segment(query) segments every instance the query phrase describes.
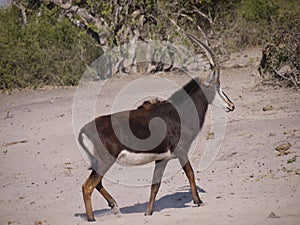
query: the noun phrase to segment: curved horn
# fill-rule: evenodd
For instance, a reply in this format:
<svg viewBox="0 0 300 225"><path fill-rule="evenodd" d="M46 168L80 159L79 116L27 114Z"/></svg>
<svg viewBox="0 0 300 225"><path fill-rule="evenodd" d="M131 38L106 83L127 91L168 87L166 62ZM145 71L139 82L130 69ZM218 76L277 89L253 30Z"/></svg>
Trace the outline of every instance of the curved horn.
<svg viewBox="0 0 300 225"><path fill-rule="evenodd" d="M187 32L185 32L186 36L191 40L197 44L198 46L202 48L206 55L209 61L212 68L216 69L217 75L218 78L219 74L219 64L217 59L212 49L207 45L201 41L196 37L192 34Z"/></svg>

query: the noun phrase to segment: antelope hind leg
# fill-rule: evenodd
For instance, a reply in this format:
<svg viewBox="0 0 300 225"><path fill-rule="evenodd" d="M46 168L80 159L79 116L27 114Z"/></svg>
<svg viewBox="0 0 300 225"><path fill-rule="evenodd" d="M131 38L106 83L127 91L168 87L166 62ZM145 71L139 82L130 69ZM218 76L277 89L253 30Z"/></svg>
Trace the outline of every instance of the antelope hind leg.
<svg viewBox="0 0 300 225"><path fill-rule="evenodd" d="M89 221L95 221L95 219L93 213L91 199L91 195L93 191L100 182L101 182L102 176L101 176L93 170L92 171L90 175L82 186L83 197L86 211L87 219Z"/></svg>
<svg viewBox="0 0 300 225"><path fill-rule="evenodd" d="M99 184L98 184L96 188L100 193L106 200L108 202L108 206L111 207L113 214L119 214L120 212L117 204L113 197L109 194L103 186L102 183L102 179Z"/></svg>

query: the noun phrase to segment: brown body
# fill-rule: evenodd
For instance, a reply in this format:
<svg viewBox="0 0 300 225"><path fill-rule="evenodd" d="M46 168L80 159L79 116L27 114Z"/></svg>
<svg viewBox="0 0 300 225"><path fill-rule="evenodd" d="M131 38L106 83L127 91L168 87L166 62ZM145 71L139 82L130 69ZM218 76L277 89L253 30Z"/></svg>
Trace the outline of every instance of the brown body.
<svg viewBox="0 0 300 225"><path fill-rule="evenodd" d="M139 160L134 161L132 165L140 165L151 161L155 161L155 167L153 178L149 203L145 215L151 215L153 210L153 206L161 181L165 168L169 159L174 158L178 159L186 174L190 184L194 203L199 206L202 202L198 195L195 182L194 173L188 158L188 153L191 143L198 134L203 124L208 105L215 99L219 86L219 80L213 72L209 78L209 85L203 85L199 79L193 79L181 89L173 94L167 101L160 101L157 99L151 102L147 101L136 109L129 111L99 117L87 124L81 129L78 140L86 155L86 159L90 162L92 169L91 174L82 187L83 194L86 210L87 218L90 222L95 220L93 214L91 202L91 194L95 188L103 195L114 212L118 212L116 202L105 189L102 184L102 178L116 160L121 162L124 158L128 161L126 153L136 156ZM143 149L143 146L134 147L128 146L121 141L116 131L122 135L122 139L131 143L131 137L124 127L129 123L130 128L134 137L142 140L146 139L160 131L161 127L157 126L152 127L151 133L149 127L149 122L155 118L159 118L164 121L166 128L166 132L161 142L156 146L150 149ZM225 102L227 102L226 109L232 111L235 107L226 96ZM85 139L91 143L92 147L87 145ZM145 160L140 160L141 158L145 158Z"/></svg>

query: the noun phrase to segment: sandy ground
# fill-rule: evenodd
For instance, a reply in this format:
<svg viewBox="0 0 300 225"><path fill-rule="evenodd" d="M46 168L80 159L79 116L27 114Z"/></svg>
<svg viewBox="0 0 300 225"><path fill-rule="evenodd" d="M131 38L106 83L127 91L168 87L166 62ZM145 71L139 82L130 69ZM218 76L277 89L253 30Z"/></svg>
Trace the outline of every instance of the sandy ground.
<svg viewBox="0 0 300 225"><path fill-rule="evenodd" d="M228 115L226 133L221 149L213 163L207 170L199 172L197 162L201 154L195 154L191 160L194 166L200 195L205 204L199 207L193 206L187 179L181 171L163 182L155 204L153 217L144 217L150 190L148 186L135 187L118 184L105 180L104 185L118 202L122 214L117 216L111 214L106 202L97 192L93 193L93 206L97 224L233 224L300 224L300 95L295 90L260 86L257 80L255 65L258 61L259 51L251 51L244 54L236 54L222 71L221 81L224 90L236 104L236 110ZM74 138L72 126L72 104L75 88L27 91L21 91L10 95L0 94L0 183L1 187L0 202L0 224L87 224L81 191L81 186L89 174L86 164L79 151ZM210 125L206 123L200 136L200 142L204 145L210 140L206 140ZM289 150L282 149L282 156L278 156L279 152L274 148L287 143L291 144ZM109 104L111 97L109 91L103 101Z"/></svg>

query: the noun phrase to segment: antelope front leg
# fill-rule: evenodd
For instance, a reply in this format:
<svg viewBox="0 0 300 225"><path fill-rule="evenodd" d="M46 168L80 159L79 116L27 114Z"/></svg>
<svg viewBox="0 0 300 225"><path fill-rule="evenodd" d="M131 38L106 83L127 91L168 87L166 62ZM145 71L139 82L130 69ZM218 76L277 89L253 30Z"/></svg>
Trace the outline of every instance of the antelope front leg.
<svg viewBox="0 0 300 225"><path fill-rule="evenodd" d="M202 202L200 198L199 197L196 186L195 181L195 179L193 169L190 163L190 162L187 157L181 157L183 158L179 158L179 160L188 179L190 184L192 195L194 203L195 204L199 206Z"/></svg>
<svg viewBox="0 0 300 225"><path fill-rule="evenodd" d="M155 166L152 183L151 188L150 198L147 209L145 213L145 216L149 216L152 215L153 211L153 207L156 196L160 187L161 182L164 171L166 167L168 161L167 160L164 160L160 161L155 161Z"/></svg>

